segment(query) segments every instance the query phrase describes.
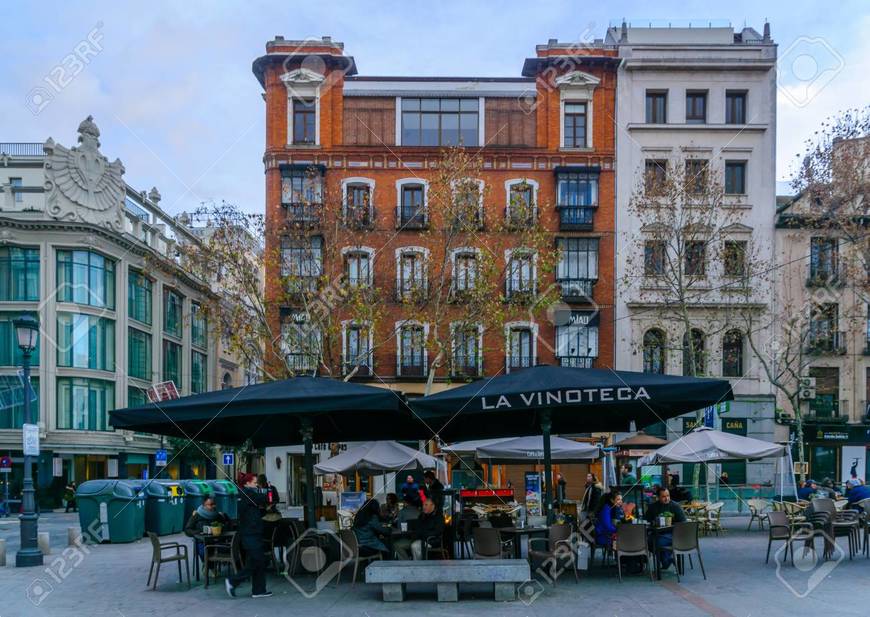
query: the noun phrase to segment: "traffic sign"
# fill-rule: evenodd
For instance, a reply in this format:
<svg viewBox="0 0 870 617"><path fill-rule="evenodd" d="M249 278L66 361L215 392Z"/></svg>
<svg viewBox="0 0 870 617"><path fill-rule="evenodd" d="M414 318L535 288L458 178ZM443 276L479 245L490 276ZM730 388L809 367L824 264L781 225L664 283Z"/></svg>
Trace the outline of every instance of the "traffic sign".
<svg viewBox="0 0 870 617"><path fill-rule="evenodd" d="M234 465L234 452L222 452L223 465L230 466Z"/></svg>
<svg viewBox="0 0 870 617"><path fill-rule="evenodd" d="M160 449L155 452L155 466L161 467L165 467L167 464L167 451L164 449Z"/></svg>
<svg viewBox="0 0 870 617"><path fill-rule="evenodd" d="M0 457L0 473L10 473L12 466L12 459L8 456Z"/></svg>

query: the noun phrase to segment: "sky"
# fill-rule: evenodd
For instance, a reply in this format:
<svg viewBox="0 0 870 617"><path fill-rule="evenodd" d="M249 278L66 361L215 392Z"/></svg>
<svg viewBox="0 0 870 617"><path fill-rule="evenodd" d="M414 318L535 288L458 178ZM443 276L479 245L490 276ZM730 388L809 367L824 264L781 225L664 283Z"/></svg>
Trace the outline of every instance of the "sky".
<svg viewBox="0 0 870 617"><path fill-rule="evenodd" d="M101 130L102 152L111 160L121 158L129 185L146 191L155 185L163 196L162 207L171 214L193 210L202 202L226 200L254 213L264 209L263 156L265 126L263 93L250 66L276 34L292 40L329 35L345 44L345 52L355 58L360 75L519 76L524 58L533 56L535 46L553 38L574 43L589 35L602 39L609 24L626 19L634 23L729 23L738 30L747 24L760 32L767 18L780 55L777 142L777 180L788 180L805 140L825 118L843 109L870 104L870 4L866 0L827 2L796 0L710 3L687 0L650 2L513 1L371 2L179 2L19 2L0 0L0 142L43 142L50 136L64 145L75 145L77 124L90 113Z"/></svg>

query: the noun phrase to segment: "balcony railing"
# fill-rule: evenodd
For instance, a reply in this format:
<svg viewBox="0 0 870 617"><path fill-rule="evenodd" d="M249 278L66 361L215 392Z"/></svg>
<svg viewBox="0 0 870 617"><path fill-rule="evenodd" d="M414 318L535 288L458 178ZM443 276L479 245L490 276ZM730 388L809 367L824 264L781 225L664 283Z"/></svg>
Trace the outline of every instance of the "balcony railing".
<svg viewBox="0 0 870 617"><path fill-rule="evenodd" d="M397 302L405 303L424 302L428 297L428 284L424 281L405 281L400 283L396 286L395 297Z"/></svg>
<svg viewBox="0 0 870 617"><path fill-rule="evenodd" d="M559 356L558 360L561 367L574 368L581 368L586 369L593 368L593 363L596 357L570 356Z"/></svg>
<svg viewBox="0 0 870 617"><path fill-rule="evenodd" d="M425 229L428 225L428 216L425 208L418 208L398 206L396 211L397 227L406 230Z"/></svg>
<svg viewBox="0 0 870 617"><path fill-rule="evenodd" d="M363 360L355 361L346 359L343 363L343 374L346 375L353 373L355 377L368 377L374 374L370 365L370 360Z"/></svg>
<svg viewBox="0 0 870 617"><path fill-rule="evenodd" d="M426 377L426 367L423 358L402 358L398 365L398 375L404 377Z"/></svg>
<svg viewBox="0 0 870 617"><path fill-rule="evenodd" d="M478 231L484 229L483 211L478 209L471 212L458 212L453 214L451 218L451 226L453 231Z"/></svg>
<svg viewBox="0 0 870 617"><path fill-rule="evenodd" d="M810 272L806 281L806 287L839 287L843 285L841 275L837 269L819 269Z"/></svg>
<svg viewBox="0 0 870 617"><path fill-rule="evenodd" d="M509 302L529 302L535 296L535 287L534 282L526 279L519 279L508 278L506 281L506 297Z"/></svg>
<svg viewBox="0 0 870 617"><path fill-rule="evenodd" d="M31 158L44 157L43 143L32 143L24 142L14 143L4 142L0 144L0 154L5 154L14 158L21 158L26 157Z"/></svg>
<svg viewBox="0 0 870 617"><path fill-rule="evenodd" d="M840 332L823 330L821 331L811 331L808 337L806 345L806 352L813 355L826 354L845 354L846 350L846 337L845 332Z"/></svg>
<svg viewBox="0 0 870 617"><path fill-rule="evenodd" d="M479 357L455 356L451 366L451 375L455 377L479 377L482 373L481 367L478 358Z"/></svg>
<svg viewBox="0 0 870 617"><path fill-rule="evenodd" d="M505 219L508 229L527 229L532 227L535 222L535 216L533 212L529 212L521 209L518 211L517 209L505 208Z"/></svg>
<svg viewBox="0 0 870 617"><path fill-rule="evenodd" d="M518 370L535 366L535 360L533 356L508 355L505 361L506 367L506 371L509 372L512 370Z"/></svg>
<svg viewBox="0 0 870 617"><path fill-rule="evenodd" d="M299 294L314 293L319 289L320 277L318 276L310 276L284 275L288 277L286 284L286 291L290 294Z"/></svg>
<svg viewBox="0 0 870 617"><path fill-rule="evenodd" d="M559 214L560 226L560 230L564 231L579 230L591 230L593 227L593 222L595 207L583 206L558 206L557 209Z"/></svg>
<svg viewBox="0 0 870 617"><path fill-rule="evenodd" d="M289 223L311 227L315 227L319 226L321 221L322 205L311 203L286 203L282 205L286 211L286 216Z"/></svg>
<svg viewBox="0 0 870 617"><path fill-rule="evenodd" d="M285 361L286 365L291 371L299 373L312 373L318 368L318 359L315 354L307 353L287 353L285 356Z"/></svg>
<svg viewBox="0 0 870 617"><path fill-rule="evenodd" d="M594 279L562 279L558 281L561 288L561 296L564 301L569 302L592 302L593 287L597 281Z"/></svg>
<svg viewBox="0 0 870 617"><path fill-rule="evenodd" d="M373 227L374 223L374 214L371 206L359 206L347 205L345 211L344 218L344 222L346 226L352 229L369 229Z"/></svg>

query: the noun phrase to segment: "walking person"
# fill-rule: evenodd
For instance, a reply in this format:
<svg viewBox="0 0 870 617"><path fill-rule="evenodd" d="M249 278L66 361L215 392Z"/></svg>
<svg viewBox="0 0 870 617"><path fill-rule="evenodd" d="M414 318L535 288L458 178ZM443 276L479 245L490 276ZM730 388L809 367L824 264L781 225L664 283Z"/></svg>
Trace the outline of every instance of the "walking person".
<svg viewBox="0 0 870 617"><path fill-rule="evenodd" d="M227 578L225 582L227 594L234 598L236 587L249 578L252 582L252 598L271 597L272 593L266 590L266 569L267 565L263 540L263 524L262 517L266 507L266 493L257 487L258 479L256 475L251 473L246 473L242 479L243 483L238 506L238 530L241 547L245 553L245 565L238 573Z"/></svg>
<svg viewBox="0 0 870 617"><path fill-rule="evenodd" d="M69 513L71 507L73 512L77 512L76 493L76 484L74 481L70 481L65 488L64 493L65 509L65 513Z"/></svg>

